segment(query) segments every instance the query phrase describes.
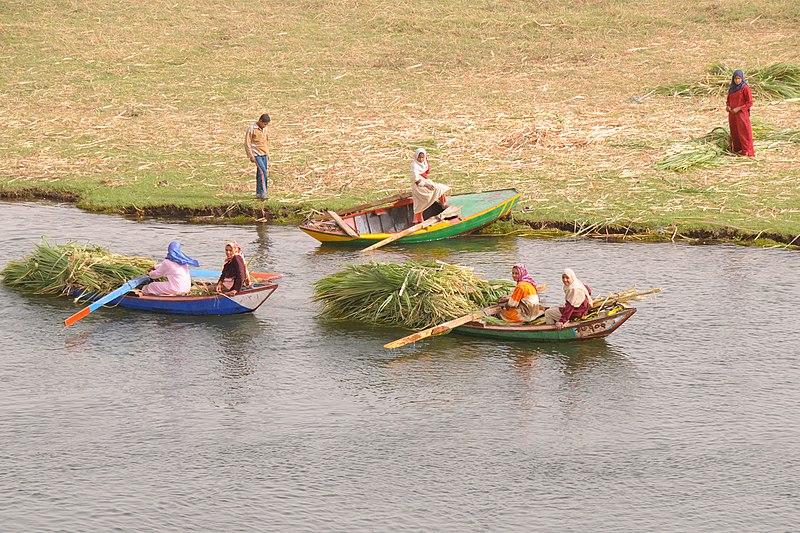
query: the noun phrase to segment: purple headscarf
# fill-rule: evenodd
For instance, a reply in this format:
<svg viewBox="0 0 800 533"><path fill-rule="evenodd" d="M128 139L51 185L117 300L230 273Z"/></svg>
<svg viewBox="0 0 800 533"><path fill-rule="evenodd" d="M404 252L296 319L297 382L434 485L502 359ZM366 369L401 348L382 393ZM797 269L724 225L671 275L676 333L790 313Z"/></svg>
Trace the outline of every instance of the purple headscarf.
<svg viewBox="0 0 800 533"><path fill-rule="evenodd" d="M735 70L732 76L732 80L729 89L728 94L734 93L742 89L747 83L745 80L744 75L742 70ZM741 83L737 84L734 82L736 76L738 76L742 79Z"/></svg>
<svg viewBox="0 0 800 533"><path fill-rule="evenodd" d="M538 291L538 287L532 276L529 274L527 269L524 264L518 263L513 266L518 270L519 275L517 283L525 281L533 285Z"/></svg>

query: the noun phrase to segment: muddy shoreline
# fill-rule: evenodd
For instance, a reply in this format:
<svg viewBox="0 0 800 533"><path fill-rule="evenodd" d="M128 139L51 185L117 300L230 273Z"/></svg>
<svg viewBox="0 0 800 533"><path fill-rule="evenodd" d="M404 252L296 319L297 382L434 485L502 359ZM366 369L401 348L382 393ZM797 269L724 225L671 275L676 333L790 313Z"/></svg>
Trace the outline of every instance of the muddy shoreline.
<svg viewBox="0 0 800 533"><path fill-rule="evenodd" d="M679 226L670 226L656 230L635 226L601 225L597 227L590 225L580 226L573 221L533 220L515 218L513 224L529 228L533 232L532 237L543 237L534 232L549 231L562 233L549 236L600 238L617 241L631 240L645 242L681 241L696 244L720 244L729 243L761 246L784 245L799 250L800 236L790 236L769 232L752 233L725 226L713 230L699 229L680 230ZM134 206L98 211L90 210L86 211L107 214L115 214L134 219L162 219L183 221L189 223L224 223L242 224L257 223L298 224L309 212L308 207L286 206L275 209L269 206L259 207L236 203L225 206L212 206L201 208L189 208L166 205L141 208ZM0 191L0 201L20 201L43 200L79 204L80 196L70 192L25 189L12 191Z"/></svg>

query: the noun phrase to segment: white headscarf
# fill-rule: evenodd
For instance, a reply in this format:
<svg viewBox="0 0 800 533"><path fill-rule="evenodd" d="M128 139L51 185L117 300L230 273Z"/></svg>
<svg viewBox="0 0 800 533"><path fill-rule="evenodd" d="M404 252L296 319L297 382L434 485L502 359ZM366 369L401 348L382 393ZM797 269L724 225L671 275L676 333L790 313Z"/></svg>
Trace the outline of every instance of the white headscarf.
<svg viewBox="0 0 800 533"><path fill-rule="evenodd" d="M565 268L563 274L567 275L570 280L570 284L564 284L564 291L566 301L575 307L580 307L587 298L589 299L589 303L591 307L592 302L591 298L585 286L576 276L573 270L569 268Z"/></svg>
<svg viewBox="0 0 800 533"><path fill-rule="evenodd" d="M429 169L426 150L423 148L418 148L415 152L412 164L411 171L412 179L415 184L419 179L426 179L421 175ZM417 160L420 153L424 154L426 159L421 163Z"/></svg>

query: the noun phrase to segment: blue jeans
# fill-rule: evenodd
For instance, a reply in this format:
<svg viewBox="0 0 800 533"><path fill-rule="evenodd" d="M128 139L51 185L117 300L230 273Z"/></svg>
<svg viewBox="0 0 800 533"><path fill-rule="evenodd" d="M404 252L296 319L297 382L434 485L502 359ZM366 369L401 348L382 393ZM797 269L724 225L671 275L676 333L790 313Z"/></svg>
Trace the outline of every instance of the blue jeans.
<svg viewBox="0 0 800 533"><path fill-rule="evenodd" d="M269 158L268 154L263 156L255 156L256 167L256 195L266 195L268 188L268 164Z"/></svg>

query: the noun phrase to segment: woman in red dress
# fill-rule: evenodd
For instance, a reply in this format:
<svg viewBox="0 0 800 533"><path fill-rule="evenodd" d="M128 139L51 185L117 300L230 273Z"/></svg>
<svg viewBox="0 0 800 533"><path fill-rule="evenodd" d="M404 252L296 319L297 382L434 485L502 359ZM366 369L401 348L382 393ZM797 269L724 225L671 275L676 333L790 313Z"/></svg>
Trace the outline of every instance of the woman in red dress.
<svg viewBox="0 0 800 533"><path fill-rule="evenodd" d="M752 93L744 77L743 71L737 69L733 75L731 84L727 95L726 108L728 115L733 151L738 154L750 157L754 156L752 129L750 118L750 109L753 103Z"/></svg>

